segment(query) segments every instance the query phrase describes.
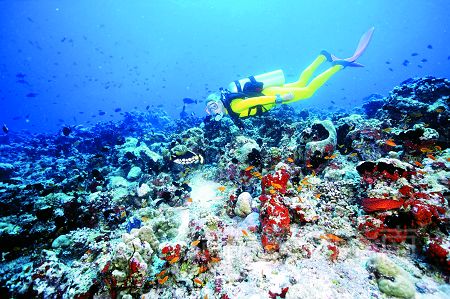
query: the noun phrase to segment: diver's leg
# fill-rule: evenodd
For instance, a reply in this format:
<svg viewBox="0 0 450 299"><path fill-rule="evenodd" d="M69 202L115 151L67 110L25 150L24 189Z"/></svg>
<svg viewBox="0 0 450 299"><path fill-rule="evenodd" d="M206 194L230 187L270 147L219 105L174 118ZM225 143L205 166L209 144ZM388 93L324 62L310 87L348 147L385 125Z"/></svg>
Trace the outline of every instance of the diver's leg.
<svg viewBox="0 0 450 299"><path fill-rule="evenodd" d="M307 86L303 87L268 87L263 90L264 95L269 96L284 95L289 93L293 94L293 100L283 101L283 104L287 104L295 102L299 100L306 99L310 97L324 84L336 73L345 67L341 65L334 65L323 72L314 78Z"/></svg>
<svg viewBox="0 0 450 299"><path fill-rule="evenodd" d="M314 72L321 64L327 60L326 56L321 54L301 73L301 74L298 80L298 81L282 85L284 86L282 87L302 87L306 86L306 85L312 76Z"/></svg>

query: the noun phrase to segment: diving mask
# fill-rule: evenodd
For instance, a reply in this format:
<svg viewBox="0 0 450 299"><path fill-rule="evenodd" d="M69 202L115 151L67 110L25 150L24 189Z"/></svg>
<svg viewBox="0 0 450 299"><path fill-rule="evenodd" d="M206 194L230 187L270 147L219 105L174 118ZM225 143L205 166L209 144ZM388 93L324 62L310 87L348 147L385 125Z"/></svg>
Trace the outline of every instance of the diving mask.
<svg viewBox="0 0 450 299"><path fill-rule="evenodd" d="M209 101L206 106L206 108L205 110L208 115L223 115L224 113L224 108L223 104L220 100L218 101Z"/></svg>

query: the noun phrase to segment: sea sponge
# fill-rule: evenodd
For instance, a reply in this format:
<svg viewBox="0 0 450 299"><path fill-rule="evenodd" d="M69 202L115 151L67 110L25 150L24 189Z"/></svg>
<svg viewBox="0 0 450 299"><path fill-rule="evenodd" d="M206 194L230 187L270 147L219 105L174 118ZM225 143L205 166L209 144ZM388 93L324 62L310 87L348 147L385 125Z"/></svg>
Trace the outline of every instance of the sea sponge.
<svg viewBox="0 0 450 299"><path fill-rule="evenodd" d="M251 213L252 211L251 205L252 203L252 198L251 194L247 192L244 192L239 195L237 200L235 209L234 210L235 214L241 217L245 217Z"/></svg>
<svg viewBox="0 0 450 299"><path fill-rule="evenodd" d="M367 266L368 270L374 273L377 278L378 286L381 292L385 293L386 295L393 296L399 298L413 298L415 295L415 289L414 284L410 281L410 276L407 272L397 265L385 255L380 254L373 257L368 261Z"/></svg>

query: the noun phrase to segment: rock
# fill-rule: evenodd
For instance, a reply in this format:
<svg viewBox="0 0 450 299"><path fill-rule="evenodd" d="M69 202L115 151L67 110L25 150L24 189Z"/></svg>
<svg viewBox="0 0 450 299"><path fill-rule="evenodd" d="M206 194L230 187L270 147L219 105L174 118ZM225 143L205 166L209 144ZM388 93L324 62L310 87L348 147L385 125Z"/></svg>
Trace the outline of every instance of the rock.
<svg viewBox="0 0 450 299"><path fill-rule="evenodd" d="M415 294L415 286L411 281L410 276L407 272L397 265L385 255L376 255L369 260L367 266L369 271L373 272L377 278L378 286L381 292L385 293L387 295L399 298L414 298Z"/></svg>
<svg viewBox="0 0 450 299"><path fill-rule="evenodd" d="M137 193L138 197L145 197L150 191L150 186L144 183L139 187L138 186Z"/></svg>
<svg viewBox="0 0 450 299"><path fill-rule="evenodd" d="M135 180L139 178L141 176L142 172L141 168L136 166L135 166L131 168L127 176L127 179L131 180Z"/></svg>
<svg viewBox="0 0 450 299"><path fill-rule="evenodd" d="M333 124L330 120L326 120L322 121L316 121L311 127L304 130L300 135L298 149L297 149L300 160L307 165L309 165L308 168L317 169L326 164L324 163L330 160L325 157L331 156L336 148L337 142L337 132Z"/></svg>
<svg viewBox="0 0 450 299"><path fill-rule="evenodd" d="M245 218L239 225L240 228L248 230L255 231L259 228L260 224L259 217L259 213L255 212L252 212L246 217Z"/></svg>
<svg viewBox="0 0 450 299"><path fill-rule="evenodd" d="M129 184L127 180L125 178L118 176L112 176L111 178L110 176L109 188L113 189L122 188L127 188Z"/></svg>
<svg viewBox="0 0 450 299"><path fill-rule="evenodd" d="M61 235L55 239L52 243L52 248L63 248L68 247L71 243L71 239L66 235Z"/></svg>
<svg viewBox="0 0 450 299"><path fill-rule="evenodd" d="M236 137L235 152L235 157L239 162L244 163L247 161L249 154L253 152L255 150L260 151L260 148L256 141L248 137L242 136L238 136Z"/></svg>
<svg viewBox="0 0 450 299"><path fill-rule="evenodd" d="M252 212L251 205L252 201L252 197L250 193L246 192L244 192L239 195L237 200L235 209L234 210L235 214L241 217L245 217L251 213Z"/></svg>
<svg viewBox="0 0 450 299"><path fill-rule="evenodd" d="M0 180L7 179L10 177L14 170L14 166L12 164L6 163L0 163Z"/></svg>

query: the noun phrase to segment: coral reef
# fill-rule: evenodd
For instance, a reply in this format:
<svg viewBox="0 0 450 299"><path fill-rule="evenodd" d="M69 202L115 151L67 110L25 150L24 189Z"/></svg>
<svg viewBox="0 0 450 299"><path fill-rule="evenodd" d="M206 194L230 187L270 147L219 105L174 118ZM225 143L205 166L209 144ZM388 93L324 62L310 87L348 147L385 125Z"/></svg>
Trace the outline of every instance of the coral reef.
<svg viewBox="0 0 450 299"><path fill-rule="evenodd" d="M123 121L98 124L90 128L77 126L67 135L30 134L10 132L0 145L0 298L312 298L449 297L450 252L449 223L450 149L448 131L450 84L448 80L428 77L406 80L386 97L370 95L363 106L348 112L329 113L315 109L296 111L292 106L282 105L259 117L247 118L236 126L229 117L200 119L192 116L173 121L160 108L147 112L125 113ZM183 160L197 163L176 163L187 154L204 158L204 162Z"/></svg>

